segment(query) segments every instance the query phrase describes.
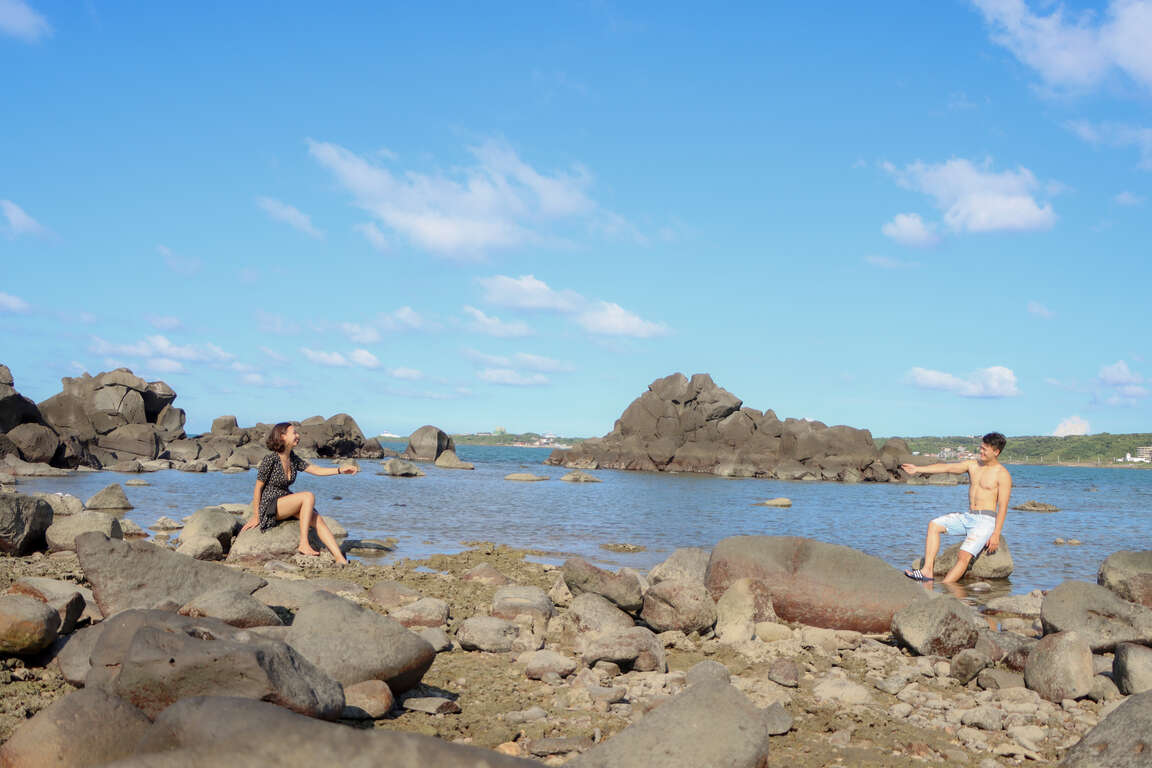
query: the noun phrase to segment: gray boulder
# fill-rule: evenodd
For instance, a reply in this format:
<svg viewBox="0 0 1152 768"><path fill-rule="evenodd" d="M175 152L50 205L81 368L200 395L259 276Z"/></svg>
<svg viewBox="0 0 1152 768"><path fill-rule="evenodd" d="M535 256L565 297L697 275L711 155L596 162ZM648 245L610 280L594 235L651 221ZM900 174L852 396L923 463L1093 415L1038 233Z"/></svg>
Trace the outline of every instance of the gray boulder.
<svg viewBox="0 0 1152 768"><path fill-rule="evenodd" d="M1149 761L1148 735L1152 730L1152 692L1132 696L1117 707L1068 751L1059 765L1063 768L1147 768Z"/></svg>
<svg viewBox="0 0 1152 768"><path fill-rule="evenodd" d="M984 550L972 560L965 574L971 579L1007 579L1014 570L1014 563L1006 540L1002 536L998 550L994 554ZM934 575L940 577L946 575L957 562L962 542L957 542L939 553L933 567ZM914 564L914 568L921 568L924 558L917 558Z"/></svg>
<svg viewBox="0 0 1152 768"><path fill-rule="evenodd" d="M207 507L196 511L187 520L181 533L181 537L190 539L198 537L212 538L218 541L223 552L227 553L231 546L233 538L239 531L242 525L238 517L218 507Z"/></svg>
<svg viewBox="0 0 1152 768"><path fill-rule="evenodd" d="M541 680L551 675L557 675L561 677L568 677L576 671L579 665L575 660L561 653L550 650L541 650L530 653L526 663L525 674L529 679Z"/></svg>
<svg viewBox="0 0 1152 768"><path fill-rule="evenodd" d="M151 729L151 722L145 714L124 700L99 689L87 689L73 692L53 702L18 727L6 743L0 746L0 764L8 768L27 766L57 766L61 768L80 768L111 763L132 754L136 744Z"/></svg>
<svg viewBox="0 0 1152 768"><path fill-rule="evenodd" d="M453 449L448 449L441 452L434 461L435 466L442 469L471 470L475 468L472 463L461 460Z"/></svg>
<svg viewBox="0 0 1152 768"><path fill-rule="evenodd" d="M1118 551L1109 556L1100 567L1098 575L1098 584L1111 590L1124 599L1152 609L1152 550Z"/></svg>
<svg viewBox="0 0 1152 768"><path fill-rule="evenodd" d="M75 537L88 532L97 532L114 539L123 539L123 534L119 519L114 515L102 511L87 510L76 514L56 519L46 531L46 540L49 551L75 551Z"/></svg>
<svg viewBox="0 0 1152 768"><path fill-rule="evenodd" d="M250 574L215 563L198 561L143 541L127 542L109 538L99 533L87 533L76 537L75 545L80 564L92 586L95 599L106 617L131 608L150 608L156 605L171 602L179 606L206 592L217 589L232 588L251 593L266 584L265 580Z"/></svg>
<svg viewBox="0 0 1152 768"><path fill-rule="evenodd" d="M402 454L403 458L414 459L424 461L434 461L446 450L455 451L455 444L451 437L437 427L430 425L425 425L411 434L407 447Z"/></svg>
<svg viewBox="0 0 1152 768"><path fill-rule="evenodd" d="M576 469L562 476L561 481L573 483L599 483L603 481L600 478L578 469Z"/></svg>
<svg viewBox="0 0 1152 768"><path fill-rule="evenodd" d="M208 617L217 619L235 627L244 628L267 626L282 626L283 622L275 611L248 593L235 589L219 589L207 592L195 598L183 606L178 611L180 615L196 618L201 617Z"/></svg>
<svg viewBox="0 0 1152 768"><path fill-rule="evenodd" d="M934 599L917 600L904 607L893 616L891 630L898 643L919 655L937 655L951 657L963 650L975 647L978 637L978 626L976 617L971 608L953 597L942 597Z"/></svg>
<svg viewBox="0 0 1152 768"><path fill-rule="evenodd" d="M420 477L425 476L424 472L411 462L395 458L391 458L381 463L383 467L382 473L386 475L400 477Z"/></svg>
<svg viewBox="0 0 1152 768"><path fill-rule="evenodd" d="M38 404L39 409L45 420L59 433L72 434L85 444L95 439L96 433L84 402L81 398L62 392Z"/></svg>
<svg viewBox="0 0 1152 768"><path fill-rule="evenodd" d="M492 616L473 616L461 622L456 631L457 640L464 650L475 650L487 652L501 653L516 650L526 650L520 646L521 628L513 621Z"/></svg>
<svg viewBox="0 0 1152 768"><path fill-rule="evenodd" d="M409 628L440 627L447 624L449 615L449 604L442 599L428 597L417 600L389 611L389 616Z"/></svg>
<svg viewBox="0 0 1152 768"><path fill-rule="evenodd" d="M257 563L294 556L299 544L300 528L299 519L288 519L264 532L257 527L240 533L232 542L227 558L228 562ZM325 516L324 518L337 541L340 542L347 538L347 531L332 518ZM309 540L313 548L323 553L326 549L315 533L315 529L310 529Z"/></svg>
<svg viewBox="0 0 1152 768"><path fill-rule="evenodd" d="M619 631L632 628L635 624L634 619L603 596L588 591L576 596L570 605L568 615L573 617L580 632L594 635Z"/></svg>
<svg viewBox="0 0 1152 768"><path fill-rule="evenodd" d="M635 575L624 573L612 573L592 565L582 558L570 558L564 562L561 570L565 583L574 595L589 592L601 595L625 611L637 611L643 606L643 595L640 581Z"/></svg>
<svg viewBox="0 0 1152 768"><path fill-rule="evenodd" d="M677 548L666 560L652 568L648 575L650 583L654 585L662 581L669 580L703 584L704 582L711 553L709 548Z"/></svg>
<svg viewBox="0 0 1152 768"><path fill-rule="evenodd" d="M653 671L666 672L667 664L663 644L651 631L643 627L631 627L631 628L603 634L590 638L582 656L586 665L593 666L599 661L608 661L635 671Z"/></svg>
<svg viewBox="0 0 1152 768"><path fill-rule="evenodd" d="M205 695L233 696L268 701L312 717L336 720L343 710L344 698L341 686L308 661L300 653L282 642L261 638L213 619L184 617L164 611L126 611L109 619L92 652L87 688L98 687L123 698L153 718L171 704L186 696Z"/></svg>
<svg viewBox="0 0 1152 768"><path fill-rule="evenodd" d="M73 495L62 493L33 493L28 495L45 500L51 506L54 520L61 517L81 513L84 509L84 505L82 500Z"/></svg>
<svg viewBox="0 0 1152 768"><path fill-rule="evenodd" d="M1152 609L1125 600L1105 587L1081 581L1068 581L1047 592L1042 605L1041 621L1045 634L1074 631L1087 641L1094 652L1110 650L1123 641L1152 644Z"/></svg>
<svg viewBox="0 0 1152 768"><path fill-rule="evenodd" d="M154 381L148 383L141 394L144 403L146 419L150 422L156 423L164 408L169 407L177 397L176 393L169 385L162 381Z"/></svg>
<svg viewBox="0 0 1152 768"><path fill-rule="evenodd" d="M16 426L7 432L7 436L17 448L21 457L26 461L36 463L47 463L51 462L60 446L60 438L54 430L42 424L32 423L27 423Z"/></svg>
<svg viewBox="0 0 1152 768"><path fill-rule="evenodd" d="M706 585L714 599L719 599L733 582L741 578L753 578L771 584L774 609L781 619L811 626L867 632L887 632L897 611L924 596L923 590L885 562L848 547L796 537L756 536L737 536L721 540L713 549L706 576Z"/></svg>
<svg viewBox="0 0 1152 768"><path fill-rule="evenodd" d="M53 511L51 506L40 498L17 493L0 493L0 553L20 556L42 549L46 546L46 532L53 521Z"/></svg>
<svg viewBox="0 0 1152 768"><path fill-rule="evenodd" d="M769 736L765 714L742 693L726 683L710 682L693 685L618 734L569 762L575 768L698 768L702 766L724 766L728 768L759 768L768 764Z"/></svg>
<svg viewBox="0 0 1152 768"><path fill-rule="evenodd" d="M1112 676L1120 692L1126 695L1139 694L1148 691L1152 691L1152 649L1147 646L1130 643L1120 643L1116 648Z"/></svg>
<svg viewBox="0 0 1152 768"><path fill-rule="evenodd" d="M91 510L126 510L134 508L128 500L122 486L118 483L112 483L88 499L85 503L85 508Z"/></svg>
<svg viewBox="0 0 1152 768"><path fill-rule="evenodd" d="M676 630L686 632L703 632L711 628L717 621L717 608L703 583L666 580L654 585L645 593L640 617L657 632Z"/></svg>
<svg viewBox="0 0 1152 768"><path fill-rule="evenodd" d="M176 551L179 554L188 556L196 560L209 561L223 560L224 552L222 546L217 539L202 535L194 536L181 535Z"/></svg>
<svg viewBox="0 0 1152 768"><path fill-rule="evenodd" d="M1047 635L1039 640L1029 655L1024 671L1025 685L1048 701L1059 702L1065 699L1075 699L1087 696L1092 689L1094 674L1092 652L1087 642L1074 630Z"/></svg>
<svg viewBox="0 0 1152 768"><path fill-rule="evenodd" d="M771 587L760 579L742 578L733 582L716 603L716 622L715 633L717 638L726 643L732 644L751 640L755 633L755 625L762 622L778 623L779 619L773 607Z"/></svg>
<svg viewBox="0 0 1152 768"><path fill-rule="evenodd" d="M160 441L155 429L152 425L146 423L130 422L114 429L110 432L97 438L97 445L104 450L113 452L120 458L135 457L147 460L155 459L158 455L160 450Z"/></svg>
<svg viewBox="0 0 1152 768"><path fill-rule="evenodd" d="M84 687L91 667L90 659L91 653L105 627L104 621L78 629L71 634L60 638L53 662L63 678L72 686L80 688Z"/></svg>
<svg viewBox="0 0 1152 768"><path fill-rule="evenodd" d="M76 583L40 577L25 577L16 581L9 589L9 594L26 595L44 603L57 612L60 620L58 631L62 636L71 632L84 613L86 602Z"/></svg>
<svg viewBox="0 0 1152 768"><path fill-rule="evenodd" d="M397 696L416 686L430 667L436 653L430 644L395 620L378 614L341 598L320 593L316 599L299 609L289 630L287 642L323 671L342 684L348 685L371 679L383 680Z"/></svg>
<svg viewBox="0 0 1152 768"><path fill-rule="evenodd" d="M60 624L60 617L54 609L43 602L27 595L16 594L0 596L0 654L28 655L36 653L50 646L56 638Z"/></svg>
<svg viewBox="0 0 1152 768"><path fill-rule="evenodd" d="M519 615L526 614L546 620L551 618L554 609L552 601L542 588L534 586L508 585L497 589L494 595L492 604L491 615L501 618L514 619Z"/></svg>

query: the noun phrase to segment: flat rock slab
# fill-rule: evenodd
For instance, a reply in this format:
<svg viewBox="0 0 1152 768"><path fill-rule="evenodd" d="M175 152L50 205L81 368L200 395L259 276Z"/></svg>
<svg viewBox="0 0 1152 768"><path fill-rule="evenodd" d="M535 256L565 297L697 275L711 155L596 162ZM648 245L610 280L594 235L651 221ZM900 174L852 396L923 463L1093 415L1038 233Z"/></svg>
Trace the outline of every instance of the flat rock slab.
<svg viewBox="0 0 1152 768"><path fill-rule="evenodd" d="M93 588L94 597L104 615L108 616L132 608L148 608L171 601L179 607L206 592L221 589L236 589L250 594L267 583L264 579L215 563L196 560L142 541L127 542L109 538L100 533L92 532L76 537L76 550L81 566Z"/></svg>
<svg viewBox="0 0 1152 768"><path fill-rule="evenodd" d="M740 536L723 539L713 549L706 576L706 584L713 598L718 600L733 582L741 578L759 579L771 585L774 610L782 620L813 626L873 633L889 631L894 613L924 595L923 590L885 562L851 548L798 537Z"/></svg>
<svg viewBox="0 0 1152 768"><path fill-rule="evenodd" d="M520 482L534 482L545 481L549 479L548 477L529 473L510 473L503 478L507 481Z"/></svg>
<svg viewBox="0 0 1152 768"><path fill-rule="evenodd" d="M1067 581L1049 591L1043 600L1041 612L1041 621L1045 634L1069 631L1075 631L1087 641L1093 652L1112 650L1121 642L1152 644L1152 609L1125 600L1105 587L1081 581Z"/></svg>
<svg viewBox="0 0 1152 768"><path fill-rule="evenodd" d="M560 477L561 481L575 483L599 483L603 481L600 478L581 470L574 470Z"/></svg>
<svg viewBox="0 0 1152 768"><path fill-rule="evenodd" d="M779 497L770 499L755 503L754 506L760 506L782 508L788 508L792 506L792 501L785 497Z"/></svg>
<svg viewBox="0 0 1152 768"><path fill-rule="evenodd" d="M1152 692L1132 696L1113 711L1066 753L1065 758L1060 764L1063 768L1148 768L1152 748Z"/></svg>
<svg viewBox="0 0 1152 768"><path fill-rule="evenodd" d="M757 768L768 764L769 735L764 713L745 696L730 685L719 683L705 683L692 686L611 738L567 763L575 768L691 768L703 766L724 766L728 768Z"/></svg>
<svg viewBox="0 0 1152 768"><path fill-rule="evenodd" d="M114 539L124 539L122 528L117 517L107 512L87 510L82 512L55 520L45 533L49 552L74 551L76 537L84 533L96 531Z"/></svg>
<svg viewBox="0 0 1152 768"><path fill-rule="evenodd" d="M404 709L433 715L450 714L457 714L461 712L461 708L457 702L451 699L440 697L408 697L403 700L402 705Z"/></svg>
<svg viewBox="0 0 1152 768"><path fill-rule="evenodd" d="M0 764L6 768L49 766L81 768L85 766L103 765L131 755L136 744L151 729L151 723L145 714L124 700L98 689L87 689L73 692L55 701L19 727L0 749Z"/></svg>

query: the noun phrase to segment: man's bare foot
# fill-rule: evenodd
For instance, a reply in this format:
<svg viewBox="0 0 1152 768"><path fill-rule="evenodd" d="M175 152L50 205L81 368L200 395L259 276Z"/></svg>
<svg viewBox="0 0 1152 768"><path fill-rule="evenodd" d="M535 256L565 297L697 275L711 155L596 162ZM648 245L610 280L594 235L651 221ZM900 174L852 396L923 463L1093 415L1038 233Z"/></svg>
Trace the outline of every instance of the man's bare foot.
<svg viewBox="0 0 1152 768"><path fill-rule="evenodd" d="M305 548L301 547L298 547L297 552L298 554L309 557L317 557L321 554L318 551L310 547Z"/></svg>

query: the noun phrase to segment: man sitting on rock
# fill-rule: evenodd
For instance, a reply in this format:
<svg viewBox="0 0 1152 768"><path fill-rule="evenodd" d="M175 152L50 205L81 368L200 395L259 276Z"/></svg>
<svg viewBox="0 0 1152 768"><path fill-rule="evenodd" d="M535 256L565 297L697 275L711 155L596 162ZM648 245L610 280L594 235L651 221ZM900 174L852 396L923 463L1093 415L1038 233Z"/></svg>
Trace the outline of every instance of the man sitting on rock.
<svg viewBox="0 0 1152 768"><path fill-rule="evenodd" d="M933 581L934 567L942 533L966 536L958 554L957 562L941 580L947 584L956 583L966 571L970 563L986 546L989 554L998 550L1012 486L1011 476L998 458L1006 444L1006 437L998 432L991 432L983 436L978 459L952 463L940 463L923 466L905 463L900 468L911 475L948 473L957 474L968 473L970 478L969 511L962 513L950 513L934 519L928 524L922 568L905 571L905 575L916 581Z"/></svg>

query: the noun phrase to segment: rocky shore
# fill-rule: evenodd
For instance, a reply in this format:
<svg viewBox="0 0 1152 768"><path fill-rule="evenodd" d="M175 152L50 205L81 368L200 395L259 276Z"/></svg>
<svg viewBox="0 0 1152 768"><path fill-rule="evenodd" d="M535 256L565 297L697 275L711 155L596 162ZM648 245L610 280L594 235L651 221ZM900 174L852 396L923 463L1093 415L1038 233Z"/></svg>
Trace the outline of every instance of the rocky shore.
<svg viewBox="0 0 1152 768"><path fill-rule="evenodd" d="M985 768L1033 761L1078 766L1146 765L1152 712L1152 552L1118 552L1101 565L1099 583L1067 582L1049 591L991 600L983 613L954 598L927 592L881 561L847 547L792 537L742 536L721 540L711 549L681 549L649 572L605 570L576 557L558 567L530 562L522 552L483 543L455 556L338 568L332 560L291 556L296 529L282 524L279 537L252 531L236 535L246 504L221 504L188 514L176 540L130 536L107 513L18 494L0 496L0 684L0 766L315 765L318 761L394 765L755 766L906 765L913 761ZM355 542L340 532L346 550L386 548L386 543Z"/></svg>

